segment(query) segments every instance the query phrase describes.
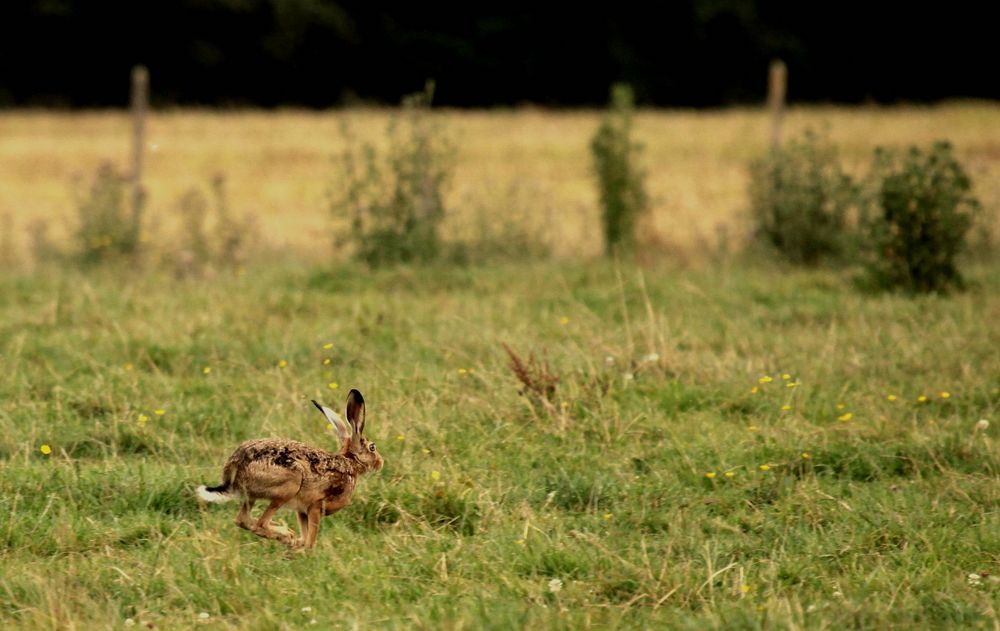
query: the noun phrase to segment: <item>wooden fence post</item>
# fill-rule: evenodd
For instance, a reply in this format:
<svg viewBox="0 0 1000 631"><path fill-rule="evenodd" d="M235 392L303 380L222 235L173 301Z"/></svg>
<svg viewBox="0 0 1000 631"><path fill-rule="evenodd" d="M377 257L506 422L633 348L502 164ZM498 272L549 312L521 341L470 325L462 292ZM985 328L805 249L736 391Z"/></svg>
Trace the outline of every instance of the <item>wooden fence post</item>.
<svg viewBox="0 0 1000 631"><path fill-rule="evenodd" d="M145 147L145 121L148 109L149 77L148 70L143 65L138 65L132 68L131 79L131 108L133 127L131 176L132 196L132 228L135 233L133 243L138 243L141 217L145 198L145 192L142 182Z"/></svg>
<svg viewBox="0 0 1000 631"><path fill-rule="evenodd" d="M769 70L768 93L768 108L771 113L771 145L773 150L780 147L782 126L785 106L787 77L787 68L783 61L776 59L771 62Z"/></svg>

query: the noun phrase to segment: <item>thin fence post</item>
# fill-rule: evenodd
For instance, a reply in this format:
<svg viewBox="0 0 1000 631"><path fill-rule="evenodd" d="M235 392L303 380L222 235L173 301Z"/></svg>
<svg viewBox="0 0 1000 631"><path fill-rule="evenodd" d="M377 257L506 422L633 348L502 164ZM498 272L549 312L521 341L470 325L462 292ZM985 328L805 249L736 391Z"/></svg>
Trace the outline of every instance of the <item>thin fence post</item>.
<svg viewBox="0 0 1000 631"><path fill-rule="evenodd" d="M776 59L771 62L769 69L768 92L768 108L771 114L771 127L770 138L772 149L780 148L782 126L786 99L787 69L783 61Z"/></svg>
<svg viewBox="0 0 1000 631"><path fill-rule="evenodd" d="M133 243L137 243L141 217L145 199L145 191L142 183L145 148L145 121L148 109L149 77L148 71L145 66L139 65L132 68L131 79L131 108L133 127L131 176L132 198L132 229L135 233Z"/></svg>

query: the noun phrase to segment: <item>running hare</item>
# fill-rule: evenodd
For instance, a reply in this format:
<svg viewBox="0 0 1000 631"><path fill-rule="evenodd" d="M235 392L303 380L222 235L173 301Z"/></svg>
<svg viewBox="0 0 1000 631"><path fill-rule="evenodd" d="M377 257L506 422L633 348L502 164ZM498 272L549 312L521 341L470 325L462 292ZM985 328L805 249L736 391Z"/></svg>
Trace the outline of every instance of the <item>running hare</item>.
<svg viewBox="0 0 1000 631"><path fill-rule="evenodd" d="M363 437L365 425L365 404L361 393L352 389L347 398L346 416L351 428L350 433L337 413L313 400L314 405L323 413L336 431L342 443L341 451L333 453L295 441L277 438L249 440L238 446L224 466L221 485L209 488L198 486L197 493L204 501L223 502L240 496L244 499L236 520L236 524L262 537L279 540L294 547L312 547L315 543L321 517L334 513L350 503L359 475L382 469L383 461L374 444ZM278 529L270 523L272 518L282 506L297 511L302 538L297 540L290 531ZM270 500L270 504L256 522L251 518L250 512L256 500Z"/></svg>

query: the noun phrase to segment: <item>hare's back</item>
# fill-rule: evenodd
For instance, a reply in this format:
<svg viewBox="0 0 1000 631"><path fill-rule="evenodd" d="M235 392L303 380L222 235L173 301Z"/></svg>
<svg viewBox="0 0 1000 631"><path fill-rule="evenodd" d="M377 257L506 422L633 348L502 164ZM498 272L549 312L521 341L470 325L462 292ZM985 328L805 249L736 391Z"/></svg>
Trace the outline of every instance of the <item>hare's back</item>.
<svg viewBox="0 0 1000 631"><path fill-rule="evenodd" d="M328 453L323 450L297 441L279 438L250 439L238 446L229 459L227 466L243 467L254 463L259 464L267 464L286 469L296 469L298 464L313 461L319 458L329 457Z"/></svg>
<svg viewBox="0 0 1000 631"><path fill-rule="evenodd" d="M240 444L230 457L225 467L225 478L233 481L236 485L252 495L259 491L301 482L303 476L312 468L310 464L328 455L324 451L297 441L276 438L250 440Z"/></svg>

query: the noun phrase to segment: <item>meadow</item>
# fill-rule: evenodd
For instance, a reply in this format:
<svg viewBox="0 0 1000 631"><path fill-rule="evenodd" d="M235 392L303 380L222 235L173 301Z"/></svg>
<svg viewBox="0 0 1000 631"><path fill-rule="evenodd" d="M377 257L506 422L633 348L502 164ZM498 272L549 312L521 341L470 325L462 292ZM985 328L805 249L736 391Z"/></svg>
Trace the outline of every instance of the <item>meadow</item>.
<svg viewBox="0 0 1000 631"><path fill-rule="evenodd" d="M341 117L350 117L359 133L377 139L388 112L163 112L151 119L149 251L169 251L173 201L187 188L225 172L232 208L257 215L267 245L242 267L183 279L153 264L83 269L32 259L24 225L49 220L56 243L68 244L74 220L73 173L89 177L103 158L125 163L128 121L121 113L0 113L0 213L14 213L13 260L0 277L0 626L19 629L296 628L1000 628L1000 352L1000 265L989 256L963 262L969 289L946 297L863 293L853 285L854 269L800 270L734 244L744 234L745 162L765 148L766 119L759 111L642 112L639 121L665 254L642 263L596 259L600 246L586 147L598 113L519 111L446 113L461 148L453 193L454 222L521 209L526 221L544 220L554 256L461 267L440 265L371 270L351 263L332 247L326 199ZM361 481L353 505L322 522L316 550L301 555L235 527L236 505L204 505L192 493L197 484L217 482L226 457L243 438L277 435L332 447L335 440L309 399L340 408L352 386L368 401L368 432L385 458L385 469ZM993 213L1000 198L1000 109L990 104L950 104L931 108L793 109L788 127L827 125L852 168L862 169L874 146L951 138ZM543 400L514 375L505 344L528 363L536 381L558 376L553 394ZM720 252L720 231L733 247Z"/></svg>

